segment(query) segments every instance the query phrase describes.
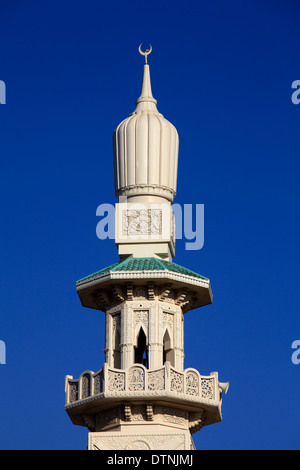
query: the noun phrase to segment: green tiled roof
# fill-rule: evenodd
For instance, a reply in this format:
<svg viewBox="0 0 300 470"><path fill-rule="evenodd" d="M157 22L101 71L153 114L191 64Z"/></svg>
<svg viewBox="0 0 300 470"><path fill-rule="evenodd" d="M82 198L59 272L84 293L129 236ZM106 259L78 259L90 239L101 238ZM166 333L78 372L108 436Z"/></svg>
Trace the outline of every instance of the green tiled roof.
<svg viewBox="0 0 300 470"><path fill-rule="evenodd" d="M118 262L110 266L100 270L96 272L77 281L77 283L95 278L96 277L104 275L110 272L125 271L165 271L165 270L182 274L206 280L208 280L207 278L175 263L152 257L150 258L146 257L144 258L127 258L126 260Z"/></svg>

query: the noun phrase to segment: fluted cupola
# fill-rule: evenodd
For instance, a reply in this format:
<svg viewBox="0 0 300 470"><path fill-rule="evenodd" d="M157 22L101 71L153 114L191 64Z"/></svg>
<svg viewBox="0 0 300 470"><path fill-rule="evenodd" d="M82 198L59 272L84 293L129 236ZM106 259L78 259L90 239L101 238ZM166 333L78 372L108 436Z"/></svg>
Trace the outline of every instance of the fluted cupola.
<svg viewBox="0 0 300 470"><path fill-rule="evenodd" d="M157 109L157 102L152 95L149 65L145 62L141 94L137 100L135 110L119 124L113 135L115 178L115 190L117 196L154 195L161 196L172 202L176 192L178 152L179 140L177 130Z"/></svg>

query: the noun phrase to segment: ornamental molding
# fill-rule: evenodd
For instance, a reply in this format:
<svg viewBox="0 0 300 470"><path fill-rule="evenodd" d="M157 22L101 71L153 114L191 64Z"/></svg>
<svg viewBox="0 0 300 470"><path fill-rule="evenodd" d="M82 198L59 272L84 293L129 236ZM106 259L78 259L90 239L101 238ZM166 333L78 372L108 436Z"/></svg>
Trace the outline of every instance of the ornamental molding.
<svg viewBox="0 0 300 470"><path fill-rule="evenodd" d="M159 449L164 450L169 450L190 449L191 443L191 439L187 431L183 431L179 432L161 432L151 433L147 432L129 433L90 433L88 446L89 450L155 450Z"/></svg>
<svg viewBox="0 0 300 470"><path fill-rule="evenodd" d="M125 302L134 302L147 300L151 302L158 300L161 302L178 305L184 313L199 307L212 303L212 294L209 280L202 279L175 272L154 270L152 271L127 271L111 272L107 274L87 280L77 284L77 291L83 306L100 310L107 312L112 308Z"/></svg>
<svg viewBox="0 0 300 470"><path fill-rule="evenodd" d="M166 186L158 185L138 184L136 185L132 185L126 186L116 189L115 193L117 197L124 196L149 195L153 195L163 197L169 201L172 202L175 197L176 193L173 189Z"/></svg>
<svg viewBox="0 0 300 470"><path fill-rule="evenodd" d="M102 402L115 398L120 399L125 402L135 397L146 400L152 403L154 398L168 398L174 400L178 403L193 403L201 405L208 405L212 407L219 407L222 399L219 387L217 374L213 373L209 376L201 376L197 370L190 368L183 371L184 372L177 371L167 363L164 367L156 370L149 370L140 364L135 364L127 369L114 369L104 364L104 368L94 374L92 371L86 371L82 373L79 379L75 380L69 376L66 376L66 410L77 407L85 406L89 403L99 400ZM96 390L103 390L97 394L93 383L94 377L102 376L103 386ZM88 376L90 379L89 389L90 396L87 397L85 391L88 388L82 386L83 382ZM73 393L73 387L76 387L77 393Z"/></svg>
<svg viewBox="0 0 300 470"><path fill-rule="evenodd" d="M106 274L101 274L90 279L83 280L77 283L77 291L79 291L83 288L88 284L91 286L97 284L106 282L110 280L123 280L148 279L152 281L158 279L168 279L172 280L186 283L194 286L198 286L206 288L210 288L210 281L208 280L180 273L173 272L166 270L159 271L155 270L139 271L111 271Z"/></svg>
<svg viewBox="0 0 300 470"><path fill-rule="evenodd" d="M95 303L99 309L111 314L115 309L120 310L122 304L128 302L128 306L136 309L141 307L150 309L154 302L166 303L181 308L185 314L189 310L195 308L197 302L196 293L192 290L186 289L173 289L170 283L164 284L160 286L154 286L153 283L147 283L136 286L132 285L132 283L125 283L121 284L114 284L107 290L99 289L94 293Z"/></svg>

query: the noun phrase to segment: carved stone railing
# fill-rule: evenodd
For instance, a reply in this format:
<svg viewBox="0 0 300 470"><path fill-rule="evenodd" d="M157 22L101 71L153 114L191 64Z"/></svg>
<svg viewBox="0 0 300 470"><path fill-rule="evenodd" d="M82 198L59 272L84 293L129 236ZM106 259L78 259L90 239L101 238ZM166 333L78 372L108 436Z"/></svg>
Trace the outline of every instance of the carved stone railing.
<svg viewBox="0 0 300 470"><path fill-rule="evenodd" d="M176 395L181 398L215 404L219 403L220 397L218 375L215 371L208 376L201 376L197 370L189 368L182 372L175 370L167 361L164 366L158 369L153 370L149 370L140 364L135 364L125 370L110 368L106 362L100 371L95 373L91 371L84 371L77 380L70 376L66 376L65 381L66 401L66 405L78 404L87 399L93 397L106 398L104 397L122 396L126 397L135 396L145 396Z"/></svg>

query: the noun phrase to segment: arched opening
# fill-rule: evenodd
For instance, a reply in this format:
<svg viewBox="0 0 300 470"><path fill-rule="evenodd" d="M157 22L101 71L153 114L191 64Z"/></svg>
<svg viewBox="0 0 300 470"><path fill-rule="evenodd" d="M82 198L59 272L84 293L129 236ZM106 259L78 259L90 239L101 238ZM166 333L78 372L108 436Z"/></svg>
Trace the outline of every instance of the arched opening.
<svg viewBox="0 0 300 470"><path fill-rule="evenodd" d="M173 363L173 351L171 347L171 341L170 336L168 330L166 330L163 339L163 365L167 361L171 363L171 365L175 365Z"/></svg>
<svg viewBox="0 0 300 470"><path fill-rule="evenodd" d="M135 363L139 363L144 365L147 369L148 367L148 348L147 343L146 336L142 328L141 328L139 332L138 338L137 341L137 345L135 348Z"/></svg>
<svg viewBox="0 0 300 470"><path fill-rule="evenodd" d="M120 335L118 330L116 329L114 341L113 358L113 367L119 369L121 368L120 353Z"/></svg>

